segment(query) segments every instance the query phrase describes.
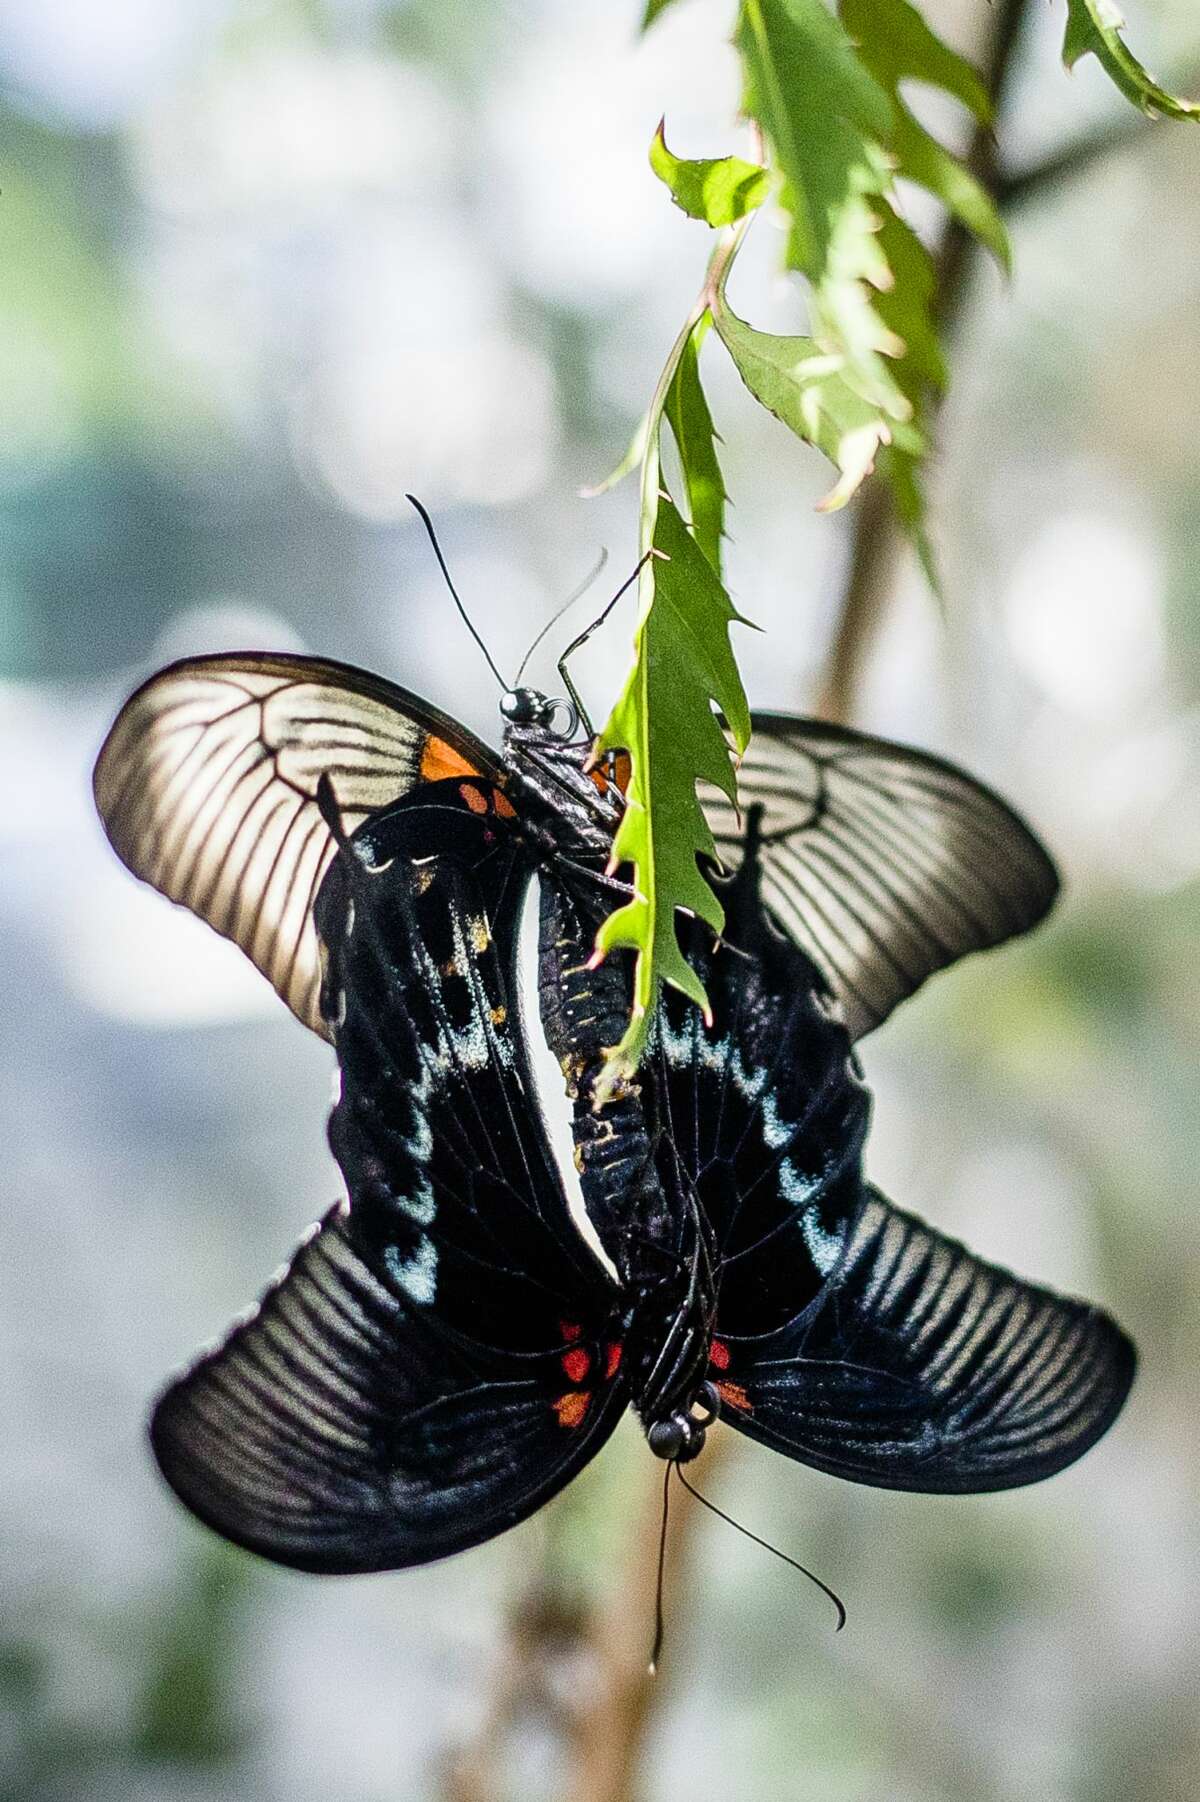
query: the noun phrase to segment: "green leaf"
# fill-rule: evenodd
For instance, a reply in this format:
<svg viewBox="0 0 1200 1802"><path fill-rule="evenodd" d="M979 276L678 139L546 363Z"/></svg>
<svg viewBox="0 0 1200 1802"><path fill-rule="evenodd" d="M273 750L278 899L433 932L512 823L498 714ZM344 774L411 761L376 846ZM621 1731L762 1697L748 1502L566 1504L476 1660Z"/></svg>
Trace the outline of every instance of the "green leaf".
<svg viewBox="0 0 1200 1802"><path fill-rule="evenodd" d="M860 60L848 35L821 0L743 0L735 37L745 71L744 110L761 124L784 180L783 203L790 216L789 263L815 280L826 270L831 242L848 207L856 207L865 195L881 192L889 173L878 146L889 137L893 122L892 102Z"/></svg>
<svg viewBox="0 0 1200 1802"><path fill-rule="evenodd" d="M896 121L893 101L860 60L851 39L822 0L744 0L735 38L745 69L744 109L761 124L783 178L780 199L791 220L786 260L812 283L810 328L822 347L843 360L847 380L888 419L905 420L911 410L888 364L902 349L873 305L874 295L893 281L878 241L892 179L892 164L884 147Z"/></svg>
<svg viewBox="0 0 1200 1802"><path fill-rule="evenodd" d="M880 448L877 464L878 477L886 483L890 491L897 520L912 544L931 591L940 599L943 592L936 558L926 523L926 503L921 481L923 462L923 445L915 449L901 438Z"/></svg>
<svg viewBox="0 0 1200 1802"><path fill-rule="evenodd" d="M943 43L929 28L908 0L842 0L839 12L848 32L859 41L861 59L892 99L896 116L889 142L897 172L930 191L990 249L1004 269L1010 268L1011 253L1007 232L988 193L964 165L919 123L898 92L902 80L918 81L943 90L962 102L981 124L990 121L992 104L982 80L972 66Z"/></svg>
<svg viewBox="0 0 1200 1802"><path fill-rule="evenodd" d="M839 13L845 29L856 44L864 64L894 98L900 81L910 79L939 87L962 102L980 123L990 123L993 112L991 97L978 70L936 36L909 0L840 0Z"/></svg>
<svg viewBox="0 0 1200 1802"><path fill-rule="evenodd" d="M924 443L913 426L892 424L846 380L844 360L827 352L810 337L780 336L755 330L735 314L721 298L714 317L717 329L744 381L754 397L800 437L820 449L838 469L841 477L819 506L827 512L844 506L874 467L879 448L898 439L912 456L920 455Z"/></svg>
<svg viewBox="0 0 1200 1802"><path fill-rule="evenodd" d="M633 1070L643 1047L660 983L669 982L705 1008L705 991L679 946L674 909L686 907L719 931L724 919L720 904L698 867L698 855L714 855L713 841L695 789L698 778L713 783L733 800L737 788L729 746L712 706L722 709L740 753L750 741L750 714L729 641L729 628L739 617L713 569L687 529L669 495L656 491L652 557L643 572L642 602L635 637L635 662L623 690L598 739L598 750L626 748L632 765L625 810L613 846L614 861L633 864L635 898L604 921L596 941L600 956L622 946L636 950L633 1018L605 1071L605 1093Z"/></svg>
<svg viewBox="0 0 1200 1802"><path fill-rule="evenodd" d="M767 169L734 156L717 159L681 160L667 148L664 132L665 122L661 120L649 152L651 167L669 189L676 204L691 217L715 227L729 225L761 205L770 190L771 178Z"/></svg>
<svg viewBox="0 0 1200 1802"><path fill-rule="evenodd" d="M642 20L642 31L647 30L672 2L672 0L648 0Z"/></svg>
<svg viewBox="0 0 1200 1802"><path fill-rule="evenodd" d="M705 311L687 339L666 396L665 409L679 454L693 536L718 576L721 572L721 552L727 494L716 448L717 436L700 377L698 351L711 323L711 314Z"/></svg>
<svg viewBox="0 0 1200 1802"><path fill-rule="evenodd" d="M877 298L876 305L881 317L905 348L893 367L896 380L911 403L915 418L922 413L928 389L941 391L946 386L947 369L934 322L933 311L937 281L933 259L917 235L899 215L889 212L879 233L880 246L894 275L893 285Z"/></svg>
<svg viewBox="0 0 1200 1802"><path fill-rule="evenodd" d="M1084 54L1094 54L1123 94L1144 112L1161 114L1178 119L1200 119L1200 104L1175 97L1158 85L1128 48L1122 36L1125 25L1123 16L1111 0L1067 0L1067 20L1062 59L1070 70Z"/></svg>

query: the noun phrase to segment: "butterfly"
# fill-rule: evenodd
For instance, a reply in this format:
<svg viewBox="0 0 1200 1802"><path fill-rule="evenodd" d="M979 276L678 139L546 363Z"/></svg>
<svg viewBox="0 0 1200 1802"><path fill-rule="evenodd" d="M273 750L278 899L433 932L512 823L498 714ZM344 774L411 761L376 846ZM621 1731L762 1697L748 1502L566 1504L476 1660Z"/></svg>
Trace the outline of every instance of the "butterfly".
<svg viewBox="0 0 1200 1802"><path fill-rule="evenodd" d="M574 710L525 687L504 692L502 752L384 678L315 657L247 654L189 659L158 673L125 703L94 772L96 803L112 844L129 869L241 946L301 1021L336 1047L341 1086L328 1131L347 1194L313 1229L255 1309L166 1389L152 1412L151 1443L166 1480L200 1519L242 1546L308 1572L379 1571L434 1560L490 1538L536 1511L592 1458L632 1405L656 1456L681 1464L697 1454L716 1419L805 1464L860 1483L935 1493L999 1489L1045 1478L1082 1454L1115 1419L1133 1379L1134 1347L1105 1312L1010 1276L893 1205L863 1178L869 1100L853 1045L938 968L1030 928L1054 901L1057 874L1029 828L992 792L943 760L827 723L762 713L739 775L741 811L706 793L726 922L722 937L685 918L680 933L710 996L711 1016L667 990L640 1070L597 1107L593 1085L629 1014L630 974L622 958L591 956L597 924L628 891L607 869L626 776L618 759L594 767ZM548 1138L519 1000L517 932L533 878L540 886L538 985L541 1028L564 1073L585 1222L572 1209Z"/></svg>

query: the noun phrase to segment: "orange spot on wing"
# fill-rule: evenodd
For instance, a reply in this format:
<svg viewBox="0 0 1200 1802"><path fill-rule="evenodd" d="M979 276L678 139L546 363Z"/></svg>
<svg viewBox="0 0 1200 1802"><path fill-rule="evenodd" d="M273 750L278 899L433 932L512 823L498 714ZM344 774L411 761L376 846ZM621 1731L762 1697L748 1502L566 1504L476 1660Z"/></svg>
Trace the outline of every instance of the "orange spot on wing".
<svg viewBox="0 0 1200 1802"><path fill-rule="evenodd" d="M500 818L511 819L516 818L516 810L505 794L501 790L496 790L494 796L494 803L495 811Z"/></svg>
<svg viewBox="0 0 1200 1802"><path fill-rule="evenodd" d="M606 1380L610 1380L616 1373L621 1363L622 1347L621 1343L610 1343L607 1347L604 1375Z"/></svg>
<svg viewBox="0 0 1200 1802"><path fill-rule="evenodd" d="M480 772L446 741L431 734L426 737L420 761L420 774L423 779L431 782L463 775L476 775Z"/></svg>
<svg viewBox="0 0 1200 1802"><path fill-rule="evenodd" d="M611 771L611 779L607 769L597 764L588 769L587 773L601 794L606 794L611 786L615 785L622 794L626 793L631 775L631 760L627 752L618 752L609 767Z"/></svg>
<svg viewBox="0 0 1200 1802"><path fill-rule="evenodd" d="M578 1427L582 1422L587 1412L591 1398L590 1393L583 1391L573 1391L557 1399L553 1405L559 1424L565 1427Z"/></svg>
<svg viewBox="0 0 1200 1802"><path fill-rule="evenodd" d="M581 1346L577 1346L562 1356L561 1361L562 1367L569 1380L575 1383L580 1383L587 1377L591 1363L590 1354Z"/></svg>
<svg viewBox="0 0 1200 1802"><path fill-rule="evenodd" d="M724 1342L714 1339L710 1347L710 1362L712 1366L723 1371L729 1367L731 1360L731 1355L728 1347Z"/></svg>
<svg viewBox="0 0 1200 1802"><path fill-rule="evenodd" d="M469 783L463 783L460 787L460 796L472 812L478 815L487 813L489 805L487 796L480 789Z"/></svg>
<svg viewBox="0 0 1200 1802"><path fill-rule="evenodd" d="M740 1385L727 1381L719 1381L714 1385L723 1402L736 1410L748 1412L752 1412L752 1407L745 1389Z"/></svg>

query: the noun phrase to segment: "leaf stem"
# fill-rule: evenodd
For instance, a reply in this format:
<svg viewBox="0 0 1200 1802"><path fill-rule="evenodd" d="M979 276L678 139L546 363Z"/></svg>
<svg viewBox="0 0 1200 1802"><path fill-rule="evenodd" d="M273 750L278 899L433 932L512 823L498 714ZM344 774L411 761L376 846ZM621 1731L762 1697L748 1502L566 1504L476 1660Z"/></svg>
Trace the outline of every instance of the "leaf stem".
<svg viewBox="0 0 1200 1802"><path fill-rule="evenodd" d="M703 284L667 357L647 411L641 489L641 519L639 553L644 556L652 546L654 521L657 512L660 429L669 391L691 335L706 312L711 311L724 286L752 219L748 214L735 225L721 231L709 259ZM652 595L653 567L651 562L643 572L643 580L649 580Z"/></svg>

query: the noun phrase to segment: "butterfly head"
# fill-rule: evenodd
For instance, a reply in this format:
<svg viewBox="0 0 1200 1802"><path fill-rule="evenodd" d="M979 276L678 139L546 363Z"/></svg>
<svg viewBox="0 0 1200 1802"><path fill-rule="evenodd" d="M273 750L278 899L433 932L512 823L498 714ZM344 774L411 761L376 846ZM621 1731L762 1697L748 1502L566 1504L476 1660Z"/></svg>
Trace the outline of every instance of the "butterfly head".
<svg viewBox="0 0 1200 1802"><path fill-rule="evenodd" d="M714 1386L706 1381L701 1386L690 1407L652 1421L647 1430L647 1438L651 1451L660 1458L678 1463L690 1462L703 1450L707 1430L719 1416L720 1398Z"/></svg>
<svg viewBox="0 0 1200 1802"><path fill-rule="evenodd" d="M578 715L573 705L564 699L549 697L534 688L518 686L503 692L500 701L500 713L508 726L531 728L538 732L552 732L554 736L570 740L578 729ZM566 715L562 728L555 728L555 717L561 713Z"/></svg>
<svg viewBox="0 0 1200 1802"><path fill-rule="evenodd" d="M529 687L516 687L503 692L499 703L502 716L509 724L526 725L548 725L554 708L548 697Z"/></svg>

